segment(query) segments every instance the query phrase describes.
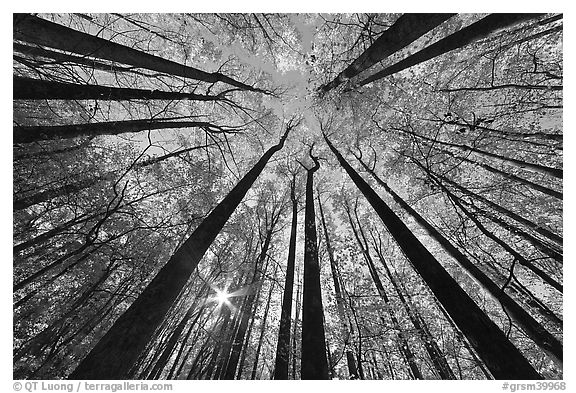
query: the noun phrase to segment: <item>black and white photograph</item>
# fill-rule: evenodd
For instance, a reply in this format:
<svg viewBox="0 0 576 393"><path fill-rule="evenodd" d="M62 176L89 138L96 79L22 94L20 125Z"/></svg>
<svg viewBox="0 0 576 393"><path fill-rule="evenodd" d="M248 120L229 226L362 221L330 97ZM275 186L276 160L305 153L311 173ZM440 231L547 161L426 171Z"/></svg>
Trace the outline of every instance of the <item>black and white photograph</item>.
<svg viewBox="0 0 576 393"><path fill-rule="evenodd" d="M91 380L124 381L123 390L172 390L167 381L214 380L381 380L378 390L397 380L498 380L489 391L566 390L563 368L563 12L386 13L381 12L225 12L13 13L12 152L12 257L12 375L15 391L98 391L114 388Z"/></svg>

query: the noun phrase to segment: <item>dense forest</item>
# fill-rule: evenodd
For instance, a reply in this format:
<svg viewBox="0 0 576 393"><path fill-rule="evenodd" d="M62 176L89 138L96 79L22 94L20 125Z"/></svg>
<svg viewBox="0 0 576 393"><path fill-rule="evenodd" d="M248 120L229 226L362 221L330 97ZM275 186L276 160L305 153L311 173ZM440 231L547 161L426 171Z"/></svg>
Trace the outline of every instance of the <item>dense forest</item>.
<svg viewBox="0 0 576 393"><path fill-rule="evenodd" d="M524 379L562 379L563 345L562 146L563 14L76 14L13 14L13 375L15 379Z"/></svg>

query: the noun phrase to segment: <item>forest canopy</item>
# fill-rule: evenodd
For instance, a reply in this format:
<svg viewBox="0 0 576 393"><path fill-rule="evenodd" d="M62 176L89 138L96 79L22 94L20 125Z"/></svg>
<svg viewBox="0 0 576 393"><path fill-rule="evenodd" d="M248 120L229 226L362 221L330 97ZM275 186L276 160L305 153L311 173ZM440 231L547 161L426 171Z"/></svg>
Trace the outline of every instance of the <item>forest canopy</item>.
<svg viewBox="0 0 576 393"><path fill-rule="evenodd" d="M563 230L562 226L563 132L563 14L372 14L206 14L69 14L13 14L13 378L18 379L445 379L563 379Z"/></svg>

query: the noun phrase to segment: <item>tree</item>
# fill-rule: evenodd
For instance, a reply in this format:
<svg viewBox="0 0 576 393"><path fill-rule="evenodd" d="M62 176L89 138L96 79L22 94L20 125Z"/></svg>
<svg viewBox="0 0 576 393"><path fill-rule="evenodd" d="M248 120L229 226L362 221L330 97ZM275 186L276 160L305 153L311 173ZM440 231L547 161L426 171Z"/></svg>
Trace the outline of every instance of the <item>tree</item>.
<svg viewBox="0 0 576 393"><path fill-rule="evenodd" d="M301 375L302 379L329 379L328 363L326 355L326 344L324 328L322 300L320 282L320 268L318 260L317 238L316 231L313 189L313 174L320 168L319 159L312 154L313 145L309 150L309 154L315 165L309 168L301 164L307 171L306 190L305 218L304 225L305 230L304 247L304 270L302 316L302 348Z"/></svg>

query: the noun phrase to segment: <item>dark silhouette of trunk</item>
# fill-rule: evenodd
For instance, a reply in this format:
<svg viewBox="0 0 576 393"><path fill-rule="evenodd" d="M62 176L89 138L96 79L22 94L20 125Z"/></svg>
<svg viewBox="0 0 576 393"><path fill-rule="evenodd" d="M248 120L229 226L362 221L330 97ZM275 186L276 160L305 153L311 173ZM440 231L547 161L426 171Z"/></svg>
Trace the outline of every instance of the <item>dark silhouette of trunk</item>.
<svg viewBox="0 0 576 393"><path fill-rule="evenodd" d="M110 87L105 86L59 82L28 78L25 77L13 76L13 100L72 100L112 100L116 101L129 100L182 100L205 101L222 101L226 100L223 92L218 95L207 95L192 93L176 92L130 88Z"/></svg>
<svg viewBox="0 0 576 393"><path fill-rule="evenodd" d="M335 291L337 310L342 331L342 335L346 348L350 339L350 330L347 321L345 309L345 303L340 286L340 277L333 251L331 245L320 197L318 191L317 198L323 231L330 263L333 282ZM349 375L351 379L356 379L359 377L353 352L348 348L345 349Z"/></svg>
<svg viewBox="0 0 576 393"><path fill-rule="evenodd" d="M162 321L206 251L261 172L272 155L282 148L291 128L290 123L279 143L268 150L255 165L201 223L192 234L173 255L124 314L120 317L72 373L69 379L124 379L131 364L135 361L150 339L156 328Z"/></svg>
<svg viewBox="0 0 576 393"><path fill-rule="evenodd" d="M315 164L312 168L307 169L306 192L305 215L304 275L303 290L302 331L302 343L301 376L303 380L329 379L328 363L326 355L326 344L323 320L323 308L321 296L320 271L318 257L313 190L313 176L320 166L317 158L313 156L311 148L309 153Z"/></svg>
<svg viewBox="0 0 576 393"><path fill-rule="evenodd" d="M13 14L13 39L30 43L45 46L78 54L84 56L94 57L111 61L115 63L121 63L162 73L210 83L222 82L243 90L262 92L264 91L235 80L218 72L212 73L205 72L198 69L168 60L104 39L72 29L56 23L30 15L22 14Z"/></svg>
<svg viewBox="0 0 576 393"><path fill-rule="evenodd" d="M487 36L496 30L511 26L525 21L539 17L544 14L491 14L476 22L448 36L392 65L387 67L358 83L359 87L374 81L401 71L456 49L461 48L471 43Z"/></svg>
<svg viewBox="0 0 576 393"><path fill-rule="evenodd" d="M264 313L262 317L262 321L260 329L260 335L258 341L251 375L250 379L255 381L256 377L257 369L262 344L264 340L264 336L266 332L266 323L270 306L271 299L274 287L274 281L271 281L266 303L265 309ZM273 276L275 278L277 270L277 264L274 270Z"/></svg>
<svg viewBox="0 0 576 393"><path fill-rule="evenodd" d="M114 179L116 175L116 171L109 171L99 175L86 178L76 182L40 192L13 200L13 210L16 211L22 210L31 206L60 197L77 193L94 185L100 182ZM207 145L197 146L180 150L157 157L152 158L132 165L132 168L143 168L192 151L212 146L212 143ZM18 250L28 247L23 245L18 245Z"/></svg>
<svg viewBox="0 0 576 393"><path fill-rule="evenodd" d="M410 305L404 296L398 284L392 274L384 257L380 243L376 244L376 240L372 233L373 246L383 266L390 281L410 320L419 334L423 345L428 353L436 371L442 379L456 379L443 353L429 329L427 324L416 309ZM367 251L368 249L368 244L360 224L359 225L359 230L363 238Z"/></svg>
<svg viewBox="0 0 576 393"><path fill-rule="evenodd" d="M325 140L341 165L380 217L390 233L413 266L459 328L463 332L494 376L503 379L541 379L541 377L517 348L512 344L498 327L478 306L446 271L442 266L400 219L376 193L345 160L324 134Z"/></svg>
<svg viewBox="0 0 576 393"><path fill-rule="evenodd" d="M419 368L412 350L409 344L405 334L395 314L393 307L385 290L368 249L367 244L363 243L359 235L359 231L361 231L360 224L358 221L359 228L357 231L351 215L349 206L346 204L345 209L355 238L365 260L368 266L370 275L380 296L385 303L387 312L392 322L393 329L396 331L399 341L399 347L407 361L414 379L422 380L424 378Z"/></svg>
<svg viewBox="0 0 576 393"><path fill-rule="evenodd" d="M14 161L19 161L28 159L37 160L44 157L49 157L54 155L59 154L70 152L82 149L89 146L94 137L89 137L79 143L75 145L52 150L48 150L43 146L44 150L33 152L29 152L23 153L20 151L26 149L22 149L18 152L14 152Z"/></svg>
<svg viewBox="0 0 576 393"><path fill-rule="evenodd" d="M478 267L432 225L399 196L397 193L360 159L357 157L359 161L363 166L372 176L390 195L420 226L424 228L429 235L440 244L445 251L465 270L489 293L497 300L498 300L507 313L526 334L541 348L548 353L556 363L562 366L563 352L562 344L551 334L520 305L507 294Z"/></svg>
<svg viewBox="0 0 576 393"><path fill-rule="evenodd" d="M13 143L30 143L43 140L68 139L85 136L114 135L151 130L168 129L199 128L204 130L209 133L234 133L240 130L233 127L219 126L209 122L199 121L169 121L172 119L138 119L134 120L74 124L53 126L25 126L15 125L13 128Z"/></svg>
<svg viewBox="0 0 576 393"><path fill-rule="evenodd" d="M426 137L410 131L399 128L393 128L394 130L408 134L432 143L455 148L460 150L474 153L486 157L497 160L509 165L558 178L563 178L563 170L533 163L529 163L521 160L502 156L501 155L489 152L465 145L461 145L453 143L441 141Z"/></svg>
<svg viewBox="0 0 576 393"><path fill-rule="evenodd" d="M335 88L345 81L350 79L396 52L410 44L456 14L426 14L422 13L414 14L407 13L400 16L395 23L382 33L368 49L367 49L333 80L320 88L323 94Z"/></svg>
<svg viewBox="0 0 576 393"><path fill-rule="evenodd" d="M126 72L148 76L152 76L138 71L132 67L124 67L116 64L104 62L85 57L58 52L37 46L22 45L24 44L14 42L13 47L14 51L30 56L34 57L34 64L41 66L45 64L50 65L58 64L59 65L72 65L76 64L86 66L92 69L96 69L113 73ZM15 59L25 62L29 60L20 56L14 55ZM40 60L37 58L45 58L51 60Z"/></svg>
<svg viewBox="0 0 576 393"><path fill-rule="evenodd" d="M294 174L291 183L290 195L292 204L292 217L291 228L287 261L286 276L284 289L277 345L275 361L274 376L274 380L288 380L288 368L290 351L291 329L290 323L291 319L293 295L294 277L296 250L297 222L298 210L298 202L295 193L295 182L296 174Z"/></svg>

